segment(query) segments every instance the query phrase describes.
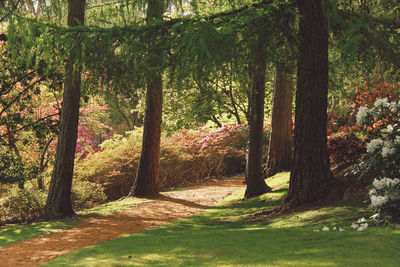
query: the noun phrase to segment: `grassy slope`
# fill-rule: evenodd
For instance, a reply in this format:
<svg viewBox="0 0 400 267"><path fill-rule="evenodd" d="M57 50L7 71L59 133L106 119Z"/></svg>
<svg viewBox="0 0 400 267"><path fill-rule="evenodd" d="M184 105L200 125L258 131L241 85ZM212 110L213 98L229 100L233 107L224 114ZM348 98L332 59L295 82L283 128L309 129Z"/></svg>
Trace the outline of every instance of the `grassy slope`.
<svg viewBox="0 0 400 267"><path fill-rule="evenodd" d="M71 228L77 225L80 221L82 220L78 217L72 219L61 221L39 222L38 223L14 225L6 225L0 227L0 247L6 246L52 232L61 230ZM134 206L139 203L146 201L146 199L130 198L123 199L111 202L89 209L77 212L80 216L90 216L105 215L132 208Z"/></svg>
<svg viewBox="0 0 400 267"><path fill-rule="evenodd" d="M286 190L281 189L254 199L241 202L237 201L244 192L236 192L229 200L201 215L179 221L162 228L129 235L78 250L60 257L44 266L141 266L145 265L158 266L227 266L235 265L264 266L398 266L400 238L400 231L382 227L370 227L364 232L353 231L349 226L360 217L367 215L360 202L345 202L323 208L255 221L247 215L261 210L278 206ZM288 179L288 173L276 176L267 182L273 187ZM338 226L344 228L345 232L332 231L326 232L313 232L325 226Z"/></svg>

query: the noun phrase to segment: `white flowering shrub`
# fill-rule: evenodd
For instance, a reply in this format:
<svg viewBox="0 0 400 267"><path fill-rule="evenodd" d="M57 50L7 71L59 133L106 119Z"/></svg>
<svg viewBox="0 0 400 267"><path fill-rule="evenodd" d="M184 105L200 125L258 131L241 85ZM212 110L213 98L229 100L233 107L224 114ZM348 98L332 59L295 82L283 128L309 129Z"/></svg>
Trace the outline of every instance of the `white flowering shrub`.
<svg viewBox="0 0 400 267"><path fill-rule="evenodd" d="M377 99L372 108L361 107L357 114L357 122L365 126L372 126L376 130L374 133L376 138L369 141L366 146L367 152L362 158L361 163L354 166L353 173L359 174L360 178L373 177L372 188L369 194L371 203L370 207L374 209L378 214L376 218L383 221L400 221L400 178L400 140L400 101L387 102L387 99Z"/></svg>
<svg viewBox="0 0 400 267"><path fill-rule="evenodd" d="M380 179L375 179L373 182L372 188L369 193L371 203L370 206L374 209L377 214L376 219L388 222L400 222L400 178L389 178L385 177Z"/></svg>

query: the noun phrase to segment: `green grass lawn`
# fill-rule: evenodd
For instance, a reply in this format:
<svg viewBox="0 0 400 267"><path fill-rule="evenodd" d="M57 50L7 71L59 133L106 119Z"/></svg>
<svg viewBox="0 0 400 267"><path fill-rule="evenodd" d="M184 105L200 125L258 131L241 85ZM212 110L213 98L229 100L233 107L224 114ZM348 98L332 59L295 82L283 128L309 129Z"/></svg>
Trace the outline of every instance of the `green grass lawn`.
<svg viewBox="0 0 400 267"><path fill-rule="evenodd" d="M287 184L281 189L250 200L239 201L244 191L238 191L226 201L202 214L191 218L183 219L162 228L124 236L75 251L64 255L46 264L45 266L235 266L399 266L400 258L400 230L395 230L390 227L370 227L362 233L352 230L350 225L360 217L368 216L368 211L363 206L362 201L341 202L327 207L289 214L273 218L255 220L250 214L279 205L287 188ZM266 181L273 187L288 181L288 173L282 173ZM325 226L332 227L342 227L346 231L313 231L320 230Z"/></svg>
<svg viewBox="0 0 400 267"><path fill-rule="evenodd" d="M44 222L40 222L28 224L8 225L0 226L0 247L9 245L39 236L45 234L76 226L80 221L77 219L72 219L68 220L60 221Z"/></svg>

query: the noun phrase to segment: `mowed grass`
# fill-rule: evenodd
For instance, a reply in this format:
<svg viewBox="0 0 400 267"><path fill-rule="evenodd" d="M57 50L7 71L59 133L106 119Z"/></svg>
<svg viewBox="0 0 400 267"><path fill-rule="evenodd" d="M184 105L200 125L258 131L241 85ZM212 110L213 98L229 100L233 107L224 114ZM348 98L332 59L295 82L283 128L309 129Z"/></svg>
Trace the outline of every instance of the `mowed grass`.
<svg viewBox="0 0 400 267"><path fill-rule="evenodd" d="M29 239L49 233L62 230L62 229L71 228L75 226L79 223L79 219L71 219L67 220L61 221L43 222L40 222L28 224L10 225L6 225L0 226L0 247L9 245Z"/></svg>
<svg viewBox="0 0 400 267"><path fill-rule="evenodd" d="M140 203L147 201L146 199L132 198L125 198L123 199L114 201L103 204L93 208L80 211L77 211L78 217L61 221L40 222L28 224L8 225L0 226L0 247L9 245L46 234L53 232L71 228L76 226L82 221L81 217L109 215L110 214L129 209Z"/></svg>
<svg viewBox="0 0 400 267"><path fill-rule="evenodd" d="M389 227L369 227L365 232L357 232L349 226L359 218L370 215L361 201L343 202L330 206L269 218L260 218L252 216L255 212L276 207L280 204L287 188L288 173L281 173L266 181L272 187L285 183L282 188L254 199L243 201L239 201L244 191L238 191L223 203L198 216L180 220L162 228L124 236L75 251L64 255L46 264L45 266L400 266L400 231ZM325 226L331 228L335 226L345 229L345 232L333 231L319 231Z"/></svg>

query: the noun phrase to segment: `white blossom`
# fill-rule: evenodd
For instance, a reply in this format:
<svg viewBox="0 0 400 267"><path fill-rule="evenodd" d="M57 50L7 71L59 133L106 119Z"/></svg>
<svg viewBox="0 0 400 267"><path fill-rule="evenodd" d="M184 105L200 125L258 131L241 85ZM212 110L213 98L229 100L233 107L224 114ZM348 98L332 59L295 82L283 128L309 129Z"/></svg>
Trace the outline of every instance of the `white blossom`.
<svg viewBox="0 0 400 267"><path fill-rule="evenodd" d="M371 189L370 194L375 194L376 192L376 190L381 190L385 188L386 187L393 187L400 183L400 179L398 178L394 178L394 179L383 177L385 178L379 179L374 179L372 186L375 188ZM373 189L376 189L374 193Z"/></svg>
<svg viewBox="0 0 400 267"><path fill-rule="evenodd" d="M383 143L382 139L378 138L376 139L374 139L369 142L366 147L367 147L367 151L368 153L372 153L376 151L378 149L383 145Z"/></svg>
<svg viewBox="0 0 400 267"><path fill-rule="evenodd" d="M337 229L336 225L334 228L333 226L333 230L336 231Z"/></svg>
<svg viewBox="0 0 400 267"><path fill-rule="evenodd" d="M368 108L366 107L360 107L358 111L356 116L357 122L358 123L363 123L368 114Z"/></svg>
<svg viewBox="0 0 400 267"><path fill-rule="evenodd" d="M390 102L389 107L392 112L397 112L399 109L399 103L395 101L391 101L393 102Z"/></svg>
<svg viewBox="0 0 400 267"><path fill-rule="evenodd" d="M382 98L384 99L377 99L374 104L375 107L377 107L381 106L388 107L389 105L387 98Z"/></svg>
<svg viewBox="0 0 400 267"><path fill-rule="evenodd" d="M340 233L341 232L344 232L345 230L341 228L339 228Z"/></svg>
<svg viewBox="0 0 400 267"><path fill-rule="evenodd" d="M359 227L359 225L354 223L351 225L351 228L356 229L360 228Z"/></svg>
<svg viewBox="0 0 400 267"><path fill-rule="evenodd" d="M366 223L362 223L364 224L360 224L358 229L356 230L359 231L363 231L367 229L368 228L368 224Z"/></svg>
<svg viewBox="0 0 400 267"><path fill-rule="evenodd" d="M375 195L377 192L375 188L373 188L369 191L369 195Z"/></svg>
<svg viewBox="0 0 400 267"><path fill-rule="evenodd" d="M316 229L312 231L316 232L319 232L321 230Z"/></svg>
<svg viewBox="0 0 400 267"><path fill-rule="evenodd" d="M377 189L378 190L379 190L383 189L386 183L385 178L381 179L374 179L373 184L372 184L374 188L375 190L376 188L375 193Z"/></svg>
<svg viewBox="0 0 400 267"><path fill-rule="evenodd" d="M329 227L325 226L322 228L322 231L329 231Z"/></svg>
<svg viewBox="0 0 400 267"><path fill-rule="evenodd" d="M363 216L362 218L358 219L357 223L362 223L366 222L366 220Z"/></svg>
<svg viewBox="0 0 400 267"><path fill-rule="evenodd" d="M387 135L392 133L394 129L392 125L389 124L386 128L381 130L382 135L385 137L387 137Z"/></svg>
<svg viewBox="0 0 400 267"><path fill-rule="evenodd" d="M373 195L370 197L371 201L371 207L379 207L386 203L389 200L387 196L375 196Z"/></svg>

